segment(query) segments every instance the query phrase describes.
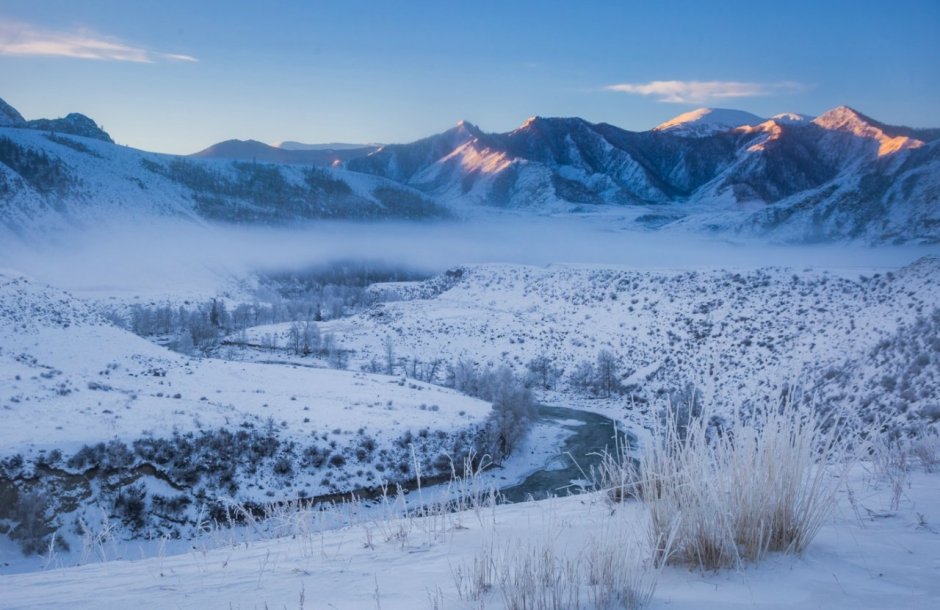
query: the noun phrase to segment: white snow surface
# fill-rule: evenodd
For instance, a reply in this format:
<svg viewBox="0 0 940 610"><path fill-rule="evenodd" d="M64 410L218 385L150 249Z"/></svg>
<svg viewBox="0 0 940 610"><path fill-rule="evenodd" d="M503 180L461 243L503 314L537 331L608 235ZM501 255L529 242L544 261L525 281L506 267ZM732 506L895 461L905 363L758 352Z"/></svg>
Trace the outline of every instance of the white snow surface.
<svg viewBox="0 0 940 610"><path fill-rule="evenodd" d="M650 400L690 382L702 391L707 403L728 407L776 400L787 385L815 391L826 384L827 371L851 370L867 382L844 388L842 398L858 405L883 391L865 386L888 372L901 371L913 357L909 354L873 366L871 354L933 315L940 300L940 259L927 257L897 271L861 276L859 270L842 274L815 269L767 268L732 270L643 270L606 266L552 265L545 267L510 265L480 265L453 270L450 285L436 280L411 288L397 287L405 300L383 303L355 317L322 323L321 331L334 333L346 347L354 350L352 369L367 364L373 357L382 361L386 336L393 340L396 355L404 361L441 359L447 363L466 358L481 364L507 363L523 375L531 358L546 356L567 375L582 361L594 361L602 348L612 352L622 365L622 381L632 394ZM913 414L940 395L940 369L932 366L916 372L923 392L904 398ZM283 328L255 328L252 333L286 333ZM928 363L937 360L925 347Z"/></svg>
<svg viewBox="0 0 940 610"><path fill-rule="evenodd" d="M771 119L781 123L801 123L814 120L813 116L804 114L789 112L784 112L772 116Z"/></svg>
<svg viewBox="0 0 940 610"><path fill-rule="evenodd" d="M478 601L460 600L453 575L458 567L467 569L485 548L501 555L527 547L548 548L561 557L576 559L585 548L626 532L643 541L644 513L634 502L614 507L599 495L584 495L413 520L387 521L367 517L346 527L321 533L299 532L281 538L236 543L220 538L195 545L190 552L138 560L126 559L56 570L53 556L50 570L0 576L0 607L7 608L317 608L409 610L434 607L456 608L506 608L497 585ZM889 511L889 485L859 466L848 479L837 508L803 556L775 554L760 563L739 569L704 573L684 567L667 567L661 575L650 608L702 610L731 608L920 609L935 608L940 595L940 534L937 523L940 489L937 474L912 473L898 511Z"/></svg>
<svg viewBox="0 0 940 610"><path fill-rule="evenodd" d="M388 376L336 370L191 358L177 354L102 321L87 305L65 293L20 276L0 275L0 445L4 456L21 453L27 458L56 448L67 454L85 445L116 439L129 442L146 434L164 438L177 431L236 427L244 421L263 426L270 419L290 438L301 439L315 433L339 429L338 441L345 444L362 427L382 445L407 430L423 428L453 430L479 423L489 414L491 405L438 386Z"/></svg>

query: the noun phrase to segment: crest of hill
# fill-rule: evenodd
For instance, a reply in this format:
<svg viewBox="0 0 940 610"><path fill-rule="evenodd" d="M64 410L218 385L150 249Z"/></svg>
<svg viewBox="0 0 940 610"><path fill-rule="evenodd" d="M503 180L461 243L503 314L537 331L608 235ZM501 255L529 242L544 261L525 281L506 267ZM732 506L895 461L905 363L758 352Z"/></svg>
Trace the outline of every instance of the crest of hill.
<svg viewBox="0 0 940 610"><path fill-rule="evenodd" d="M293 148L274 146L255 140L245 140L231 139L213 145L189 156L199 158L223 159L243 161L251 161L286 164L309 165L324 167L335 167L343 165L348 160L368 155L378 147L372 146L329 148L330 147Z"/></svg>
<svg viewBox="0 0 940 610"><path fill-rule="evenodd" d="M99 315L83 302L64 292L33 281L27 277L10 272L0 272L0 328L6 328L18 333L31 332L43 327L66 328L75 326L98 325L103 323Z"/></svg>
<svg viewBox="0 0 940 610"><path fill-rule="evenodd" d="M277 142L272 144L273 147L284 150L302 151L303 150L330 150L334 151L358 149L373 148L378 148L381 144L362 144L335 142L315 144L311 144L288 140Z"/></svg>
<svg viewBox="0 0 940 610"><path fill-rule="evenodd" d="M0 127L22 127L26 125L26 121L20 113L2 99L0 99Z"/></svg>
<svg viewBox="0 0 940 610"><path fill-rule="evenodd" d="M26 121L17 110L0 98L0 127L7 127L24 128L86 137L112 143L114 139L91 119L85 115L78 113L70 113L63 118L49 119L43 118Z"/></svg>

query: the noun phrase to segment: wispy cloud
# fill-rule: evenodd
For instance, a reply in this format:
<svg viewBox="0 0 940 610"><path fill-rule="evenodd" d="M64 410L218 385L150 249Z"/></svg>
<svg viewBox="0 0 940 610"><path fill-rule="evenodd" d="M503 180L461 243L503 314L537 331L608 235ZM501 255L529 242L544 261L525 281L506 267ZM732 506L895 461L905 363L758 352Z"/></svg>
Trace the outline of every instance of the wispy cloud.
<svg viewBox="0 0 940 610"><path fill-rule="evenodd" d="M661 102L674 103L705 103L727 99L764 96L775 94L801 91L805 89L804 85L790 81L782 81L769 83L730 81L687 81L672 80L668 81L652 81L645 83L623 83L606 86L606 90L646 96L657 96Z"/></svg>
<svg viewBox="0 0 940 610"><path fill-rule="evenodd" d="M60 31L44 29L31 24L0 19L0 55L65 57L83 59L145 63L155 63L161 61L196 62L196 58L183 54L158 52L133 45L115 37L98 34L90 30Z"/></svg>

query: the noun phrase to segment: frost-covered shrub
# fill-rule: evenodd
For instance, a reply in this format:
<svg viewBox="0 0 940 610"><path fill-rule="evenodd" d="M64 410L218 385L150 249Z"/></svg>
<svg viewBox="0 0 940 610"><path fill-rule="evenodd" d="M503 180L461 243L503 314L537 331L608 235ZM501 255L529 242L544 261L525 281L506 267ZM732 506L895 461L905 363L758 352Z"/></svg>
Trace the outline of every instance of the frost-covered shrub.
<svg viewBox="0 0 940 610"><path fill-rule="evenodd" d="M926 420L931 423L940 422L940 403L935 405L928 405L922 408L920 412L922 418Z"/></svg>
<svg viewBox="0 0 940 610"><path fill-rule="evenodd" d="M150 497L150 501L153 512L157 514L177 518L192 504L192 500L188 495L181 494L171 497L155 494Z"/></svg>
<svg viewBox="0 0 940 610"><path fill-rule="evenodd" d="M712 569L758 560L771 551L800 553L807 547L833 508L840 479L850 455L850 437L834 426L825 431L813 412L789 404L782 407L776 405L734 415L716 435L706 412L685 422L675 422L671 410L656 428L639 468L639 495L651 512L654 539L666 539L675 530L672 560ZM623 467L633 469L632 461Z"/></svg>
<svg viewBox="0 0 940 610"><path fill-rule="evenodd" d="M290 476L293 472L293 468L292 461L286 456L282 455L275 460L273 467L273 472L280 476Z"/></svg>
<svg viewBox="0 0 940 610"><path fill-rule="evenodd" d="M680 441L684 441L687 437L688 427L701 418L703 414L702 397L701 391L689 382L680 388L669 392L667 403L660 415L660 425L664 427L669 426L674 427L674 432Z"/></svg>

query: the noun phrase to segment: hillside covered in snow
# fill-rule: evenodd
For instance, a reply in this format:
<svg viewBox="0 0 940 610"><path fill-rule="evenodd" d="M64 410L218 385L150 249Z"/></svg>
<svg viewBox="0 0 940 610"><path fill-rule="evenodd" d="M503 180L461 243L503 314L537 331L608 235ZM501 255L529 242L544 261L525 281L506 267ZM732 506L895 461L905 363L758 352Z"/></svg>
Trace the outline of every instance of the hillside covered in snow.
<svg viewBox="0 0 940 610"><path fill-rule="evenodd" d="M47 541L52 531L67 539L104 511L122 524L126 536L191 536L201 511L222 511L234 502L251 505L347 492L413 479L419 467L427 478L451 470L450 456L459 461L473 446L491 414L490 404L429 383L355 371L192 358L167 350L108 323L89 306L66 293L21 276L1 274L0 279L0 445L0 531L35 552L34 541ZM23 524L28 514L33 514L34 530Z"/></svg>
<svg viewBox="0 0 940 610"><path fill-rule="evenodd" d="M4 104L0 126L0 230L35 237L51 232L170 218L202 223L211 221L255 225L298 223L315 219L394 220L421 220L450 217L452 212L412 188L385 179L312 165L262 163L264 159L240 161L192 158L150 153L117 145L89 119L78 114L55 120L24 121L14 109Z"/></svg>
<svg viewBox="0 0 940 610"><path fill-rule="evenodd" d="M458 268L425 283L388 285L388 300L359 315L323 323L324 332L333 332L353 353L353 366L367 366L392 343L402 371L438 360L446 362L509 363L560 403L580 396L613 397L618 416L640 416L648 404L657 404L693 385L702 402L720 410L778 402L789 390L819 409L847 408L872 420L884 416L904 431L940 421L940 308L940 259L927 257L894 272L846 275L811 269L763 268L744 270L654 271L594 266L547 266L489 265ZM607 385L597 385L600 353L610 355ZM256 329L254 333L278 332L277 327Z"/></svg>

